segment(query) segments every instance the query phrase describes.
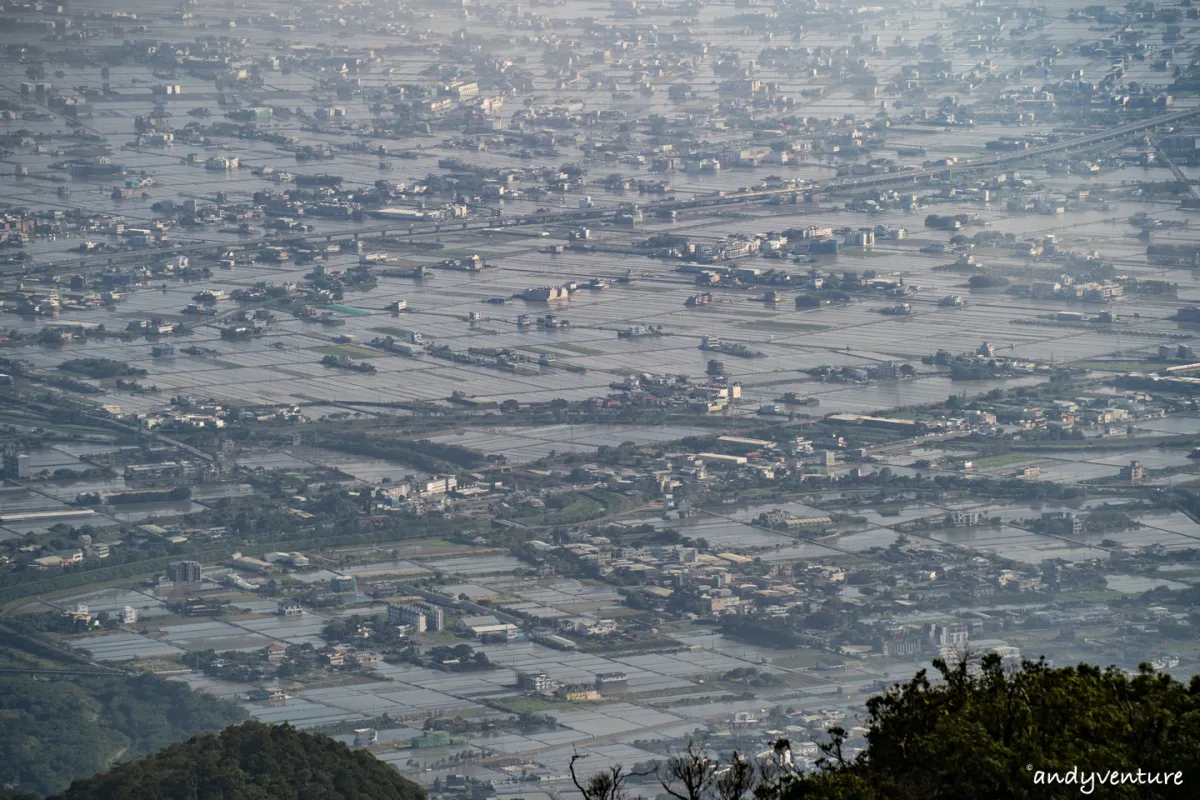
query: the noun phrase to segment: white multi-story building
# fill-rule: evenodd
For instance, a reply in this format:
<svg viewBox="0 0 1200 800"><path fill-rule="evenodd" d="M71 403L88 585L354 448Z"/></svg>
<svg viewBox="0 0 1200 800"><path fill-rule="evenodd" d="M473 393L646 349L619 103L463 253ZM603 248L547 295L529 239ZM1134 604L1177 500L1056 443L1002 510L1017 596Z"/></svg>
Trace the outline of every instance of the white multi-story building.
<svg viewBox="0 0 1200 800"><path fill-rule="evenodd" d="M422 496L434 496L451 492L457 488L457 480L455 476L450 475L436 477L419 483L418 488L418 493Z"/></svg>
<svg viewBox="0 0 1200 800"><path fill-rule="evenodd" d="M388 609L388 619L391 624L411 626L417 633L434 632L442 632L444 628L444 612L442 608L429 603L419 602L404 604L389 604Z"/></svg>

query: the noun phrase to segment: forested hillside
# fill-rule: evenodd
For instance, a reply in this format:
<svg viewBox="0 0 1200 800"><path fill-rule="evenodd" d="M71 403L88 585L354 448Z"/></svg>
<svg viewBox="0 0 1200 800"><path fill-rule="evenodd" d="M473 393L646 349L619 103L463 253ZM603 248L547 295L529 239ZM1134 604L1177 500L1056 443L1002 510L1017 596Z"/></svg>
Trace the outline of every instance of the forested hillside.
<svg viewBox="0 0 1200 800"><path fill-rule="evenodd" d="M139 761L123 764L104 774L75 782L59 800L148 800L204 798L227 800L292 800L308 799L333 800L425 800L425 791L370 754L352 749L323 735L300 732L287 725L271 726L250 721L215 734L200 736Z"/></svg>
<svg viewBox="0 0 1200 800"><path fill-rule="evenodd" d="M0 675L0 786L11 786L21 791L49 794L63 790L72 780L107 770L116 759L137 759L200 733L213 731L246 718L244 710L235 704L191 691L186 685L153 677L45 675Z"/></svg>

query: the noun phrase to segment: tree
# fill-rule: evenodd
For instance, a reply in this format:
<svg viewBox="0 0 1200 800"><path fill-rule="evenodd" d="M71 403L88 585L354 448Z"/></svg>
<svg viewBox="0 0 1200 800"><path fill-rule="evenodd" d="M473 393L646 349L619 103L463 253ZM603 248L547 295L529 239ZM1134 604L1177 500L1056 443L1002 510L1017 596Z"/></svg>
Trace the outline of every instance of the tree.
<svg viewBox="0 0 1200 800"><path fill-rule="evenodd" d="M676 800L897 800L1077 798L1082 795L1170 800L1194 797L1200 774L1200 675L1185 685L1144 665L1133 677L1116 668L1101 669L1090 665L1054 669L1041 660L1010 668L995 654L951 664L934 661L941 680L934 683L923 669L908 682L868 701L867 747L856 756L848 755L848 732L832 728L815 771L802 772L792 764L789 742L781 739L769 755L747 763L735 753L729 765L720 765L701 749L692 746L663 765L659 774L664 790ZM579 786L586 800L620 800L623 782L630 776L617 766Z"/></svg>
<svg viewBox="0 0 1200 800"><path fill-rule="evenodd" d="M1185 789L1200 778L1200 676L1186 686L1145 666L1132 679L1116 668L1104 670L1088 665L1056 669L1042 661L1025 663L1015 670L1006 668L997 655L987 655L974 672L965 661L953 666L939 660L933 663L943 681L932 685L923 669L911 681L869 701L868 749L851 761L840 755L845 733L832 732L822 770L792 783L782 800L810 798L921 798L1078 796L1078 786L1056 795L1044 785L1047 774L1131 773L1182 774L1183 785L1130 785L1108 797L1192 797Z"/></svg>
<svg viewBox="0 0 1200 800"><path fill-rule="evenodd" d="M822 298L816 294L809 293L798 295L795 300L795 308L800 309L819 308L823 303Z"/></svg>
<svg viewBox="0 0 1200 800"><path fill-rule="evenodd" d="M1005 287L1009 284L1009 280L1003 276L987 275L979 274L968 277L968 285L973 289L984 289Z"/></svg>
<svg viewBox="0 0 1200 800"><path fill-rule="evenodd" d="M664 791L677 800L704 800L718 771L718 763L705 755L702 747L694 740L690 740L685 751L680 754L673 755L660 765L658 779Z"/></svg>
<svg viewBox="0 0 1200 800"><path fill-rule="evenodd" d="M146 674L135 677L70 676L54 677L11 675L0 677L0 785L47 794L63 790L72 779L91 775L107 768L119 753L131 759L145 756L169 744L243 720L246 712L234 703L191 691L187 686ZM10 635L0 641L5 648L20 646Z"/></svg>
<svg viewBox="0 0 1200 800"><path fill-rule="evenodd" d="M95 800L118 797L128 800L156 800L160 798L221 798L225 800L299 800L306 797L327 800L425 800L426 791L365 751L355 751L323 735L297 731L289 725L272 726L249 721L216 734L204 735L170 747L142 761L122 764L99 776L76 781L57 800Z"/></svg>
<svg viewBox="0 0 1200 800"><path fill-rule="evenodd" d="M624 785L634 773L625 772L623 766L619 764L610 766L607 770L595 773L583 779L582 783L576 772L576 763L587 757L576 752L572 756L569 762L569 773L573 783L585 800L622 800L626 797Z"/></svg>

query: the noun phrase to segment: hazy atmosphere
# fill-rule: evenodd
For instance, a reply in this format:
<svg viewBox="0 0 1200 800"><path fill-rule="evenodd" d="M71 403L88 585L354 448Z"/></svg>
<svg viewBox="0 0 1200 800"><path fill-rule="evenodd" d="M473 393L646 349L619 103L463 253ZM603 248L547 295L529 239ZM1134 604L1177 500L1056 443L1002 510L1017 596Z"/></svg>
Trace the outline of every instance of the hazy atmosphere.
<svg viewBox="0 0 1200 800"><path fill-rule="evenodd" d="M0 2L0 798L300 797L425 800L768 800L969 797L1197 797L1200 681L1200 529L1200 215L1200 5L1183 2L895 2L858 6L802 0L421 0L330 2ZM897 691L923 668L963 721L1004 740L1004 779L974 785L975 770L905 782L906 742L945 762ZM1130 691L1164 715L1148 752L1075 719L1013 736L993 730L996 692L1068 678L1082 714ZM289 776L249 777L266 795L195 772L220 742L221 759L257 751ZM1179 778L1118 780L1087 793L1087 778L1114 769ZM278 788L303 771L327 791ZM313 736L333 737L355 775ZM140 794L114 784L141 769Z"/></svg>

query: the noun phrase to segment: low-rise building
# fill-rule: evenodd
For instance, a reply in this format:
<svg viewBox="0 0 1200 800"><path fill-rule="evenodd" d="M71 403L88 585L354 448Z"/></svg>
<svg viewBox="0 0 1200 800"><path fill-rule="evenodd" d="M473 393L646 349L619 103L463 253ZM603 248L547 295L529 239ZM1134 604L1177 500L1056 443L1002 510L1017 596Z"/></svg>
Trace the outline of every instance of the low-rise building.
<svg viewBox="0 0 1200 800"><path fill-rule="evenodd" d="M279 616L288 617L297 617L304 615L304 610L301 604L298 600L287 600L279 603L277 612Z"/></svg>
<svg viewBox="0 0 1200 800"><path fill-rule="evenodd" d="M267 561L243 555L241 552L235 552L232 556L232 563L234 567L244 570L266 574L277 570L277 566Z"/></svg>
<svg viewBox="0 0 1200 800"><path fill-rule="evenodd" d="M571 702L588 702L602 700L600 693L594 686L586 684L578 684L576 685L566 685L559 688L555 693L562 699Z"/></svg>
<svg viewBox="0 0 1200 800"><path fill-rule="evenodd" d="M514 624L502 622L496 617L491 615L462 617L456 625L459 630L483 641L513 641L516 637L519 629Z"/></svg>

